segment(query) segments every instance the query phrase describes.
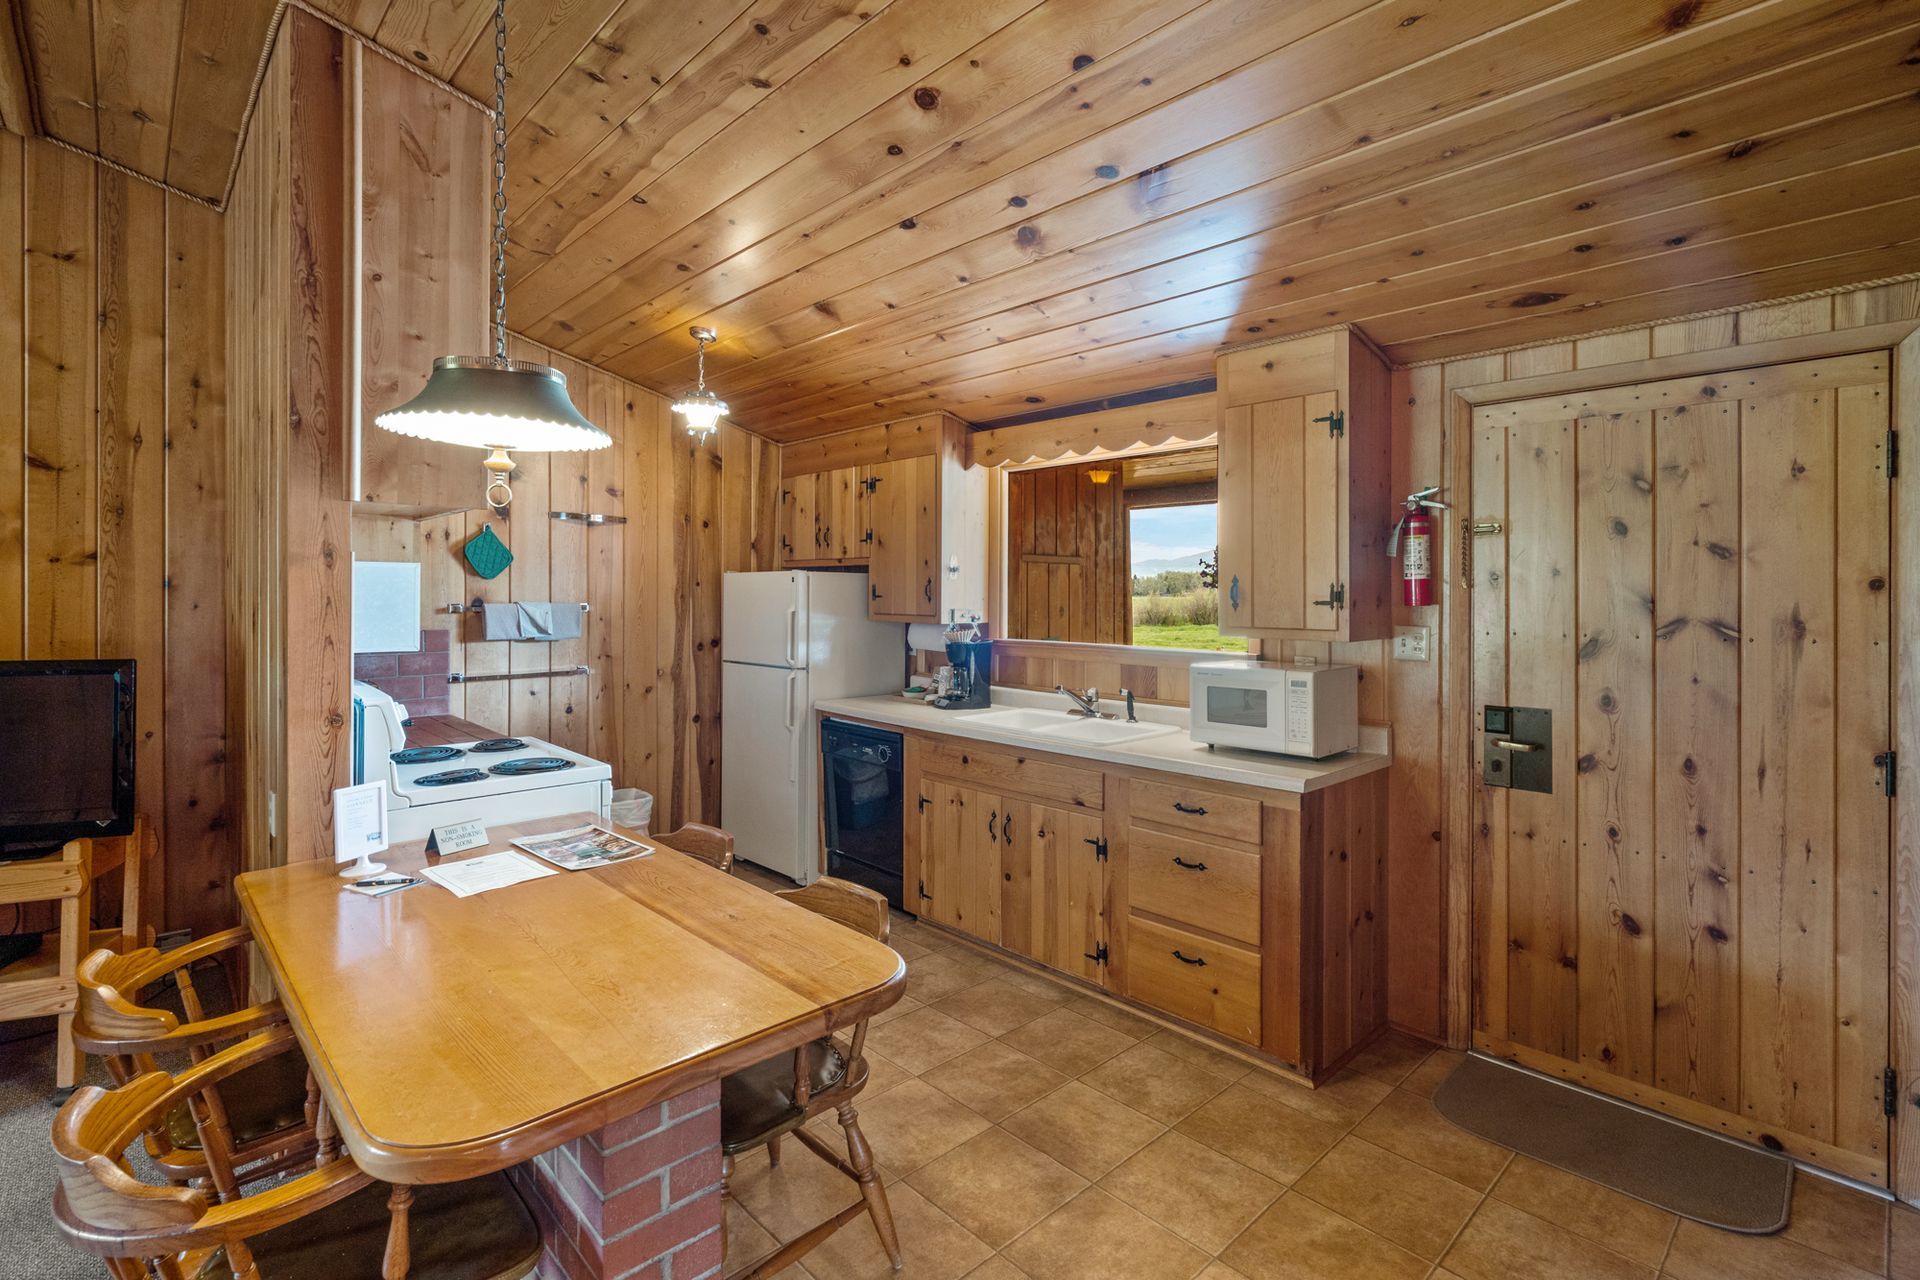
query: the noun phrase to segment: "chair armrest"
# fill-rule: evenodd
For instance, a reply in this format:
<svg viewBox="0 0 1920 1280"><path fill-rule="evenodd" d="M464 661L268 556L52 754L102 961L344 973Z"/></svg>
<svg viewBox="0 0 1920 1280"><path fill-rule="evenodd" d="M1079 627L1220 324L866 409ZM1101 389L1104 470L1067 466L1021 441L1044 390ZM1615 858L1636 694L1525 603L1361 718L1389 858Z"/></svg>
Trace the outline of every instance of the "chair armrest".
<svg viewBox="0 0 1920 1280"><path fill-rule="evenodd" d="M194 1224L193 1235L208 1243L247 1239L297 1220L342 1199L374 1183L372 1177L359 1169L350 1159L342 1158L291 1180L236 1200L214 1205Z"/></svg>
<svg viewBox="0 0 1920 1280"><path fill-rule="evenodd" d="M169 951L155 952L152 960L143 960L134 967L132 973L125 981L125 989L137 990L173 972L226 951L248 944L252 941L250 931L242 925L207 936Z"/></svg>
<svg viewBox="0 0 1920 1280"><path fill-rule="evenodd" d="M244 1038L286 1022L287 1016L283 1007L276 1002L270 1002L214 1018L184 1024L164 1035L155 1037L139 1046L138 1052L163 1053Z"/></svg>

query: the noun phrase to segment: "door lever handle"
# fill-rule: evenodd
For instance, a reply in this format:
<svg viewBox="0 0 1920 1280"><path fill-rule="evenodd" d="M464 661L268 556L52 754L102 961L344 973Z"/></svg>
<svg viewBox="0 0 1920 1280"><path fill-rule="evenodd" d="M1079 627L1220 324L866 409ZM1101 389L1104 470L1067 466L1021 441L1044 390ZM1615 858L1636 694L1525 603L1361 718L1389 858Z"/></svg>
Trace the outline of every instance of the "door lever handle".
<svg viewBox="0 0 1920 1280"><path fill-rule="evenodd" d="M1538 744L1525 743L1501 739L1495 741L1493 745L1498 748L1518 752L1533 752L1540 749Z"/></svg>

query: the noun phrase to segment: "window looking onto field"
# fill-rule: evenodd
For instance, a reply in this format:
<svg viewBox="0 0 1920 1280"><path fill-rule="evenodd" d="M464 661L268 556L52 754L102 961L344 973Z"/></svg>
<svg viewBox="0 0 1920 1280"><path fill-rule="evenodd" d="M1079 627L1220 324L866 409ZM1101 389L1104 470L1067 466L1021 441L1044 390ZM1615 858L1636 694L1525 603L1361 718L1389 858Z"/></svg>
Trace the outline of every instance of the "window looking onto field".
<svg viewBox="0 0 1920 1280"><path fill-rule="evenodd" d="M1212 502L1166 506L1136 506L1129 510L1129 556L1131 579L1131 644L1142 646L1245 652L1246 638L1220 635L1218 591L1207 584L1217 557L1217 505Z"/></svg>
<svg viewBox="0 0 1920 1280"><path fill-rule="evenodd" d="M1213 559L1216 543L1217 451L1211 446L1125 460L1070 464L1016 472L1008 475L1005 512L1007 541L1007 617L1003 632L1008 638L1185 649L1245 651L1245 640L1218 635L1216 592L1200 585L1200 558Z"/></svg>

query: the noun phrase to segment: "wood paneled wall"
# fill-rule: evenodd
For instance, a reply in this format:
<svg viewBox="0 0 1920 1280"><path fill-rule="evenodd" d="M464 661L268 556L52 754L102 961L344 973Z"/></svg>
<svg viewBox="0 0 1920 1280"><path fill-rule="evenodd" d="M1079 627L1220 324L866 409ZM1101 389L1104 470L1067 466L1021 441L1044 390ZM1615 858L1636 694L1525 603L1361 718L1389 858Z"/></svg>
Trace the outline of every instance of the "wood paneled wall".
<svg viewBox="0 0 1920 1280"><path fill-rule="evenodd" d="M449 685L447 710L504 733L537 736L612 763L617 787L638 787L654 795L656 831L693 819L718 824L720 813L720 591L723 572L774 568L780 459L774 445L727 423L703 444L695 444L663 397L518 337L509 342L512 357L552 363L566 373L577 406L616 438L614 447L600 452L521 456L512 481L516 500L504 519L483 507L417 521L356 509L353 554L363 559L417 559L422 565L422 627L450 631L451 670L473 674L540 672L585 664L588 675ZM473 599L583 601L590 605L581 639L561 642L485 642L477 615L449 615L448 603ZM489 581L473 574L461 555L466 541L490 525L515 556L507 572ZM552 510L623 516L627 523L592 526L551 519ZM448 448L449 466L470 467L475 498L482 485L477 453Z"/></svg>
<svg viewBox="0 0 1920 1280"><path fill-rule="evenodd" d="M1442 748L1451 757L1467 749L1474 711L1461 691L1442 719L1442 676L1452 656L1445 647L1446 621L1466 597L1455 585L1459 574L1457 511L1440 524L1439 604L1421 610L1395 606L1395 623L1432 628L1434 662L1388 662L1385 641L1345 647L1363 667L1363 719L1368 705L1381 705L1394 729L1394 784L1389 790L1389 1017L1402 1028L1437 1037L1447 1033L1449 1004L1465 1004L1465 990L1447 991L1448 902L1465 909L1465 885L1447 886L1448 845L1464 831L1466 796L1443 795ZM1652 325L1607 335L1546 344L1505 353L1394 372L1395 441L1392 492L1400 495L1450 478L1453 452L1448 404L1451 392L1517 378L1574 370L1618 370L1622 381L1633 380L1635 363L1655 357L1728 349L1729 363L1737 363L1739 347L1787 337L1920 318L1920 282L1907 282L1703 318Z"/></svg>
<svg viewBox="0 0 1920 1280"><path fill-rule="evenodd" d="M1014 472L1006 477L1007 569L1007 616L1000 630L1007 637L1099 644L1130 644L1131 583L1125 490L1120 469L1115 465L1082 464ZM1088 473L1098 468L1108 476L1106 483L1095 484Z"/></svg>
<svg viewBox="0 0 1920 1280"><path fill-rule="evenodd" d="M214 212L40 141L0 133L0 468L0 658L132 657L138 662L138 807L160 831L162 856L152 876L151 906L166 927L213 928L229 918L233 851L228 812L222 565L225 556L224 269L222 221Z"/></svg>

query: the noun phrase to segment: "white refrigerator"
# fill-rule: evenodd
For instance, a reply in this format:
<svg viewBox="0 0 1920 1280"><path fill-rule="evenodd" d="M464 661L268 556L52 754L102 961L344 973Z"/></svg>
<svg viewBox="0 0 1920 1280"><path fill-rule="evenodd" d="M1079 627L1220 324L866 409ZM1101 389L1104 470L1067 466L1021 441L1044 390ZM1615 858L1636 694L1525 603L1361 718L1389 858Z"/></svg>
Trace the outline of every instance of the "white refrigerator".
<svg viewBox="0 0 1920 1280"><path fill-rule="evenodd" d="M735 855L806 885L820 876L820 756L813 706L817 701L898 691L905 673L905 625L870 621L867 615L868 581L866 573L819 571L727 572L723 579L722 660L722 824L735 838Z"/></svg>

